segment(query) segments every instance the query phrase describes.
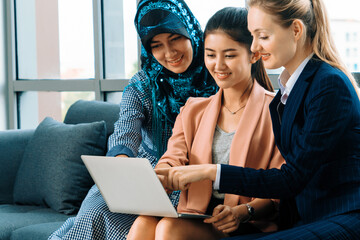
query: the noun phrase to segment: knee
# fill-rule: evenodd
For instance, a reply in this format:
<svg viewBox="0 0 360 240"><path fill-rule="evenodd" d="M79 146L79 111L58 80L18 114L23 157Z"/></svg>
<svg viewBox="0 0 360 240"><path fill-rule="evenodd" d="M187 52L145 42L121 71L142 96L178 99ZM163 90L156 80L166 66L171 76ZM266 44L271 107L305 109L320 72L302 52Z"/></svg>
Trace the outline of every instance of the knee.
<svg viewBox="0 0 360 240"><path fill-rule="evenodd" d="M174 218L164 218L160 220L156 227L156 240L164 240L175 239L177 235L178 236L179 236L178 232L179 228L178 229L179 224L178 223L178 219Z"/></svg>
<svg viewBox="0 0 360 240"><path fill-rule="evenodd" d="M127 239L132 239L130 240L139 239L143 239L141 240L148 239L154 239L155 233L155 229L158 222L158 219L154 217L146 216L139 216L135 221L132 226L129 232Z"/></svg>
<svg viewBox="0 0 360 240"><path fill-rule="evenodd" d="M135 220L134 224L136 224L136 226L140 227L144 227L146 228L151 226L155 227L159 220L155 217L149 216L140 216Z"/></svg>

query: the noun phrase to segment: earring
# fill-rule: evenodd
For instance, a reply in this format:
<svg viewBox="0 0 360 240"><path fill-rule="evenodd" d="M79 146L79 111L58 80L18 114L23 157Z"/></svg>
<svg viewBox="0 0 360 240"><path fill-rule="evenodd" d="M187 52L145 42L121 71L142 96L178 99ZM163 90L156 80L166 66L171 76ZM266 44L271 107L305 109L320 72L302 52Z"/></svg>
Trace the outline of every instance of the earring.
<svg viewBox="0 0 360 240"><path fill-rule="evenodd" d="M253 63L257 62L260 58L260 52L258 51L254 53L253 54L251 61Z"/></svg>

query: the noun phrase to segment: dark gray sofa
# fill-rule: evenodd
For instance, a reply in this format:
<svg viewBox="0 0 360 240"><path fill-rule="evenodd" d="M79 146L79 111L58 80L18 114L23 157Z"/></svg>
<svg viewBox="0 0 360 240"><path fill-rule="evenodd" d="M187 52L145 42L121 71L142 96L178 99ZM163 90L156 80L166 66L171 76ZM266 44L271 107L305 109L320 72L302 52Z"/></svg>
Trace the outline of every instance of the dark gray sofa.
<svg viewBox="0 0 360 240"><path fill-rule="evenodd" d="M82 200L93 183L86 169L80 159L81 154L97 155L106 153L106 140L113 131L113 125L118 118L119 105L97 101L87 101L79 100L70 107L63 123L58 123L51 119L45 119L35 130L14 130L0 131L0 240L38 240L47 239L50 234L61 226L68 217L75 215L80 206Z"/></svg>

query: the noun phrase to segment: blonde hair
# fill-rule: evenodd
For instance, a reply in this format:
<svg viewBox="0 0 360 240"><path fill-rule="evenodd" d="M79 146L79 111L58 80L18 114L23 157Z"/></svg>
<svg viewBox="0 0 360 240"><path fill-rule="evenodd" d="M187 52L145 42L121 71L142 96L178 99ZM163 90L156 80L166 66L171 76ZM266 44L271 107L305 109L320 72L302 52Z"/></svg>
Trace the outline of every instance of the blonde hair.
<svg viewBox="0 0 360 240"><path fill-rule="evenodd" d="M360 99L360 92L355 79L344 63L341 60L338 53L332 38L328 16L325 6L322 0L248 0L248 7L256 6L262 9L269 14L276 16L279 24L285 27L289 27L295 19L300 19L306 27L306 35L310 40L313 52L323 61L344 72L350 80Z"/></svg>

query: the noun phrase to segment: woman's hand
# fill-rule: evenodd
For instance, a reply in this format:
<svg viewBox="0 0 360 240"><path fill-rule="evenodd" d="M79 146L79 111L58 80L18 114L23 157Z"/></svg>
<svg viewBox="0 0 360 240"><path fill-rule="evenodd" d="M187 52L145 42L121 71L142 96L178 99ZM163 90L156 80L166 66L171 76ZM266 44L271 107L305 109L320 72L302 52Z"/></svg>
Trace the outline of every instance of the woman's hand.
<svg viewBox="0 0 360 240"><path fill-rule="evenodd" d="M192 165L177 167L165 168L159 169L155 169L155 171L163 185L165 189L174 190L185 190L189 188L190 183L204 180L208 179L214 181L216 177L217 166L212 164L202 164L200 165Z"/></svg>
<svg viewBox="0 0 360 240"><path fill-rule="evenodd" d="M248 214L247 209L245 205L239 205L234 207L230 207L225 205L219 205L213 209L213 217L204 220L205 223L210 223L219 231L223 233L229 233L235 231L239 226L239 225L243 220L248 218Z"/></svg>
<svg viewBox="0 0 360 240"><path fill-rule="evenodd" d="M170 165L166 163L161 163L157 165L156 164L155 169L164 169L171 168L171 165ZM173 193L171 192L173 191L165 187L164 183L163 186L167 194ZM159 178L161 182L162 182L160 178Z"/></svg>

